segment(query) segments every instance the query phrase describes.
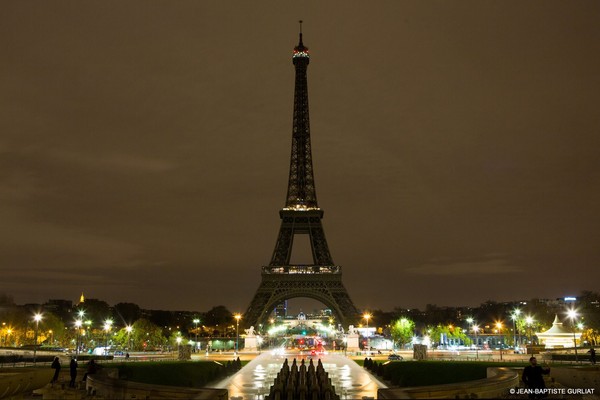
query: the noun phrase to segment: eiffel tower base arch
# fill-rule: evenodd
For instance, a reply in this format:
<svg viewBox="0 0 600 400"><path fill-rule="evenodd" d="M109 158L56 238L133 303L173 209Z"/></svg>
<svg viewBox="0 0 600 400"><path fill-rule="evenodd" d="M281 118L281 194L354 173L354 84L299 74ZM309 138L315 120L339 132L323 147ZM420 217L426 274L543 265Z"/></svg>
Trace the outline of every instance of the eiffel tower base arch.
<svg viewBox="0 0 600 400"><path fill-rule="evenodd" d="M243 317L244 325L253 326L266 325L269 317L276 305L293 298L305 297L319 301L331 309L336 321L346 327L360 319L360 314L352 302L342 282L342 275L339 267L317 266L312 265L299 267L290 266L278 267L263 267L261 283ZM319 272L324 270L333 272Z"/></svg>

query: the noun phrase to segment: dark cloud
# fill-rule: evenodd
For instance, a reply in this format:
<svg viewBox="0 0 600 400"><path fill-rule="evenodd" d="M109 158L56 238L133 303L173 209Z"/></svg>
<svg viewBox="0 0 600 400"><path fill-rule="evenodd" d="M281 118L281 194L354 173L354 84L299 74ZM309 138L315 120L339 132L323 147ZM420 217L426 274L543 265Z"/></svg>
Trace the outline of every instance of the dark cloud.
<svg viewBox="0 0 600 400"><path fill-rule="evenodd" d="M404 270L409 274L432 275L441 276L454 275L468 277L483 275L488 275L509 274L513 275L523 272L523 269L509 264L507 260L495 258L490 259L478 260L470 260L435 262L425 264L418 267L411 267Z"/></svg>
<svg viewBox="0 0 600 400"><path fill-rule="evenodd" d="M333 259L344 268L344 283L359 307L422 306L426 304L476 304L486 299L556 297L586 289L599 278L600 166L598 159L600 115L600 27L596 21L599 5L594 2L407 2L286 4L275 2L229 4L197 2L52 2L32 6L24 2L8 2L0 16L0 187L0 292L12 293L18 302L43 301L48 297L76 298L81 291L109 302L132 301L145 307L205 309L219 303L243 311L258 285L260 266L268 263L275 242L286 189L290 147L294 74L290 56L297 37L297 19L305 19L305 43L310 48L309 89L316 187Z"/></svg>

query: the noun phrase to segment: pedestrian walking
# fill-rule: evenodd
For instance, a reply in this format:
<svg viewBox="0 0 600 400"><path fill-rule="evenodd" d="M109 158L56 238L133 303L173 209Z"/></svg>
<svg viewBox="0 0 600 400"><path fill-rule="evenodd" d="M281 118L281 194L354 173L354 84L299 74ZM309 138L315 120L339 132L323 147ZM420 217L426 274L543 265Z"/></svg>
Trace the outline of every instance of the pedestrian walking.
<svg viewBox="0 0 600 400"><path fill-rule="evenodd" d="M51 368L55 369L55 373L51 381L52 386L56 381L57 383L59 375L61 367L59 357L55 356L53 361L51 365Z"/></svg>
<svg viewBox="0 0 600 400"><path fill-rule="evenodd" d="M73 357L70 362L69 369L70 367L70 376L71 378L70 382L69 387L74 388L75 388L75 382L77 374L77 370L78 366L76 359Z"/></svg>
<svg viewBox="0 0 600 400"><path fill-rule="evenodd" d="M594 348L592 346L588 352L590 355L590 360L593 365L597 364L596 363L596 352Z"/></svg>

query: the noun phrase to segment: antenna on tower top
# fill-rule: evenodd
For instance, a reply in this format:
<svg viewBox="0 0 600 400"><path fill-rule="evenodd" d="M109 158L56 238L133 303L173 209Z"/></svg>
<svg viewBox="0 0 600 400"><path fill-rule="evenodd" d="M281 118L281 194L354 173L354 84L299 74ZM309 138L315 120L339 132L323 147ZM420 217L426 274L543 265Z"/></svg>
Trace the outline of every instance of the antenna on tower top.
<svg viewBox="0 0 600 400"><path fill-rule="evenodd" d="M299 47L303 47L302 38L302 25L303 21L301 20L299 20L300 31L299 34Z"/></svg>

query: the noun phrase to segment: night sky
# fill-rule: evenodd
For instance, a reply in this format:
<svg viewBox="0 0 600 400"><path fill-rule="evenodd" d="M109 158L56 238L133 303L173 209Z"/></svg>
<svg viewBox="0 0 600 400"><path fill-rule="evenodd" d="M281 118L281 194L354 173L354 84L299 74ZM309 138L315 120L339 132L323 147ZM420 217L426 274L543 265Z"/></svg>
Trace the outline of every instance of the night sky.
<svg viewBox="0 0 600 400"><path fill-rule="evenodd" d="M77 299L80 293L109 302L135 302L144 308L204 310L221 303L233 311L245 311L260 281L260 267L270 261L286 196L291 141L294 73L291 56L298 39L298 19L303 19L304 43L312 53L308 74L313 158L317 193L329 246L335 263L342 266L345 286L359 309L478 304L488 299L499 301L560 297L598 288L600 273L600 3L596 1L427 1L328 2L105 1L5 1L0 8L0 288L18 303L43 302L50 298ZM294 261L310 261L299 247Z"/></svg>

